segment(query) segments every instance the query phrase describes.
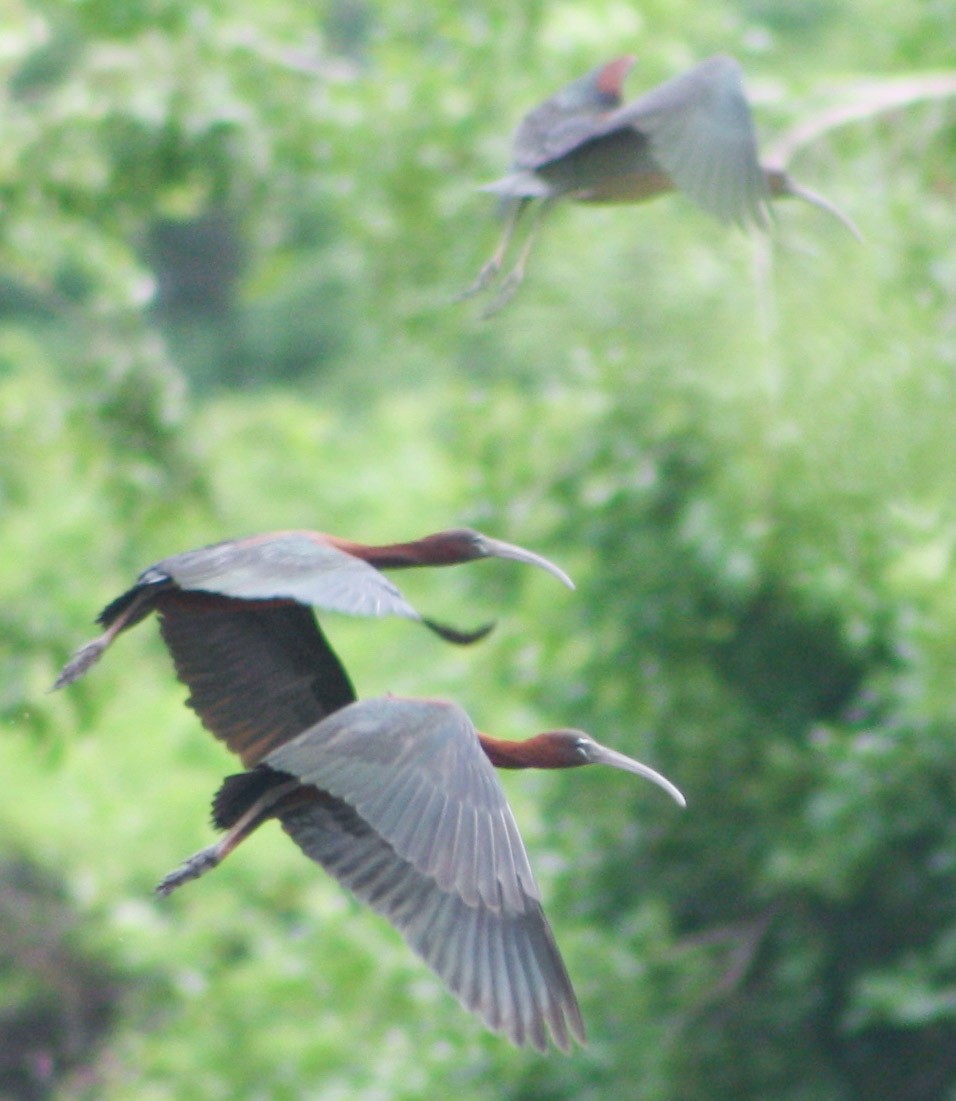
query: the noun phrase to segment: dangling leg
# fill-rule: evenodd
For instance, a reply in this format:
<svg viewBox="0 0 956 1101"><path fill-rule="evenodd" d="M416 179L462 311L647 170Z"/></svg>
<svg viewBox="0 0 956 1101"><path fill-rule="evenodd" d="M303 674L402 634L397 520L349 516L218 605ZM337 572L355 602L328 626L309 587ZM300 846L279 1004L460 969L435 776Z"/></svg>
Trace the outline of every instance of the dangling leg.
<svg viewBox="0 0 956 1101"><path fill-rule="evenodd" d="M291 792L302 787L296 779L274 786L259 798L241 815L219 841L197 852L164 878L156 888L156 892L164 897L186 882L200 877L217 866L243 841L268 819L273 816L277 802Z"/></svg>
<svg viewBox="0 0 956 1101"><path fill-rule="evenodd" d="M495 297L481 315L482 319L490 318L504 307L511 299L524 278L527 263L543 219L552 204L552 199L542 199L539 204L516 262L511 270L502 281Z"/></svg>
<svg viewBox="0 0 956 1101"><path fill-rule="evenodd" d="M62 670L53 685L51 691L66 686L80 677L99 659L118 634L128 627L135 625L149 613L156 595L154 588L143 588L138 591L134 590L130 595L129 603L116 617L103 634L87 643L77 650Z"/></svg>
<svg viewBox="0 0 956 1101"><path fill-rule="evenodd" d="M507 201L506 220L499 241L492 256L483 266L474 282L457 296L457 300L465 300L481 292L489 286L501 269L506 254L516 229L520 217L529 200L523 199Z"/></svg>

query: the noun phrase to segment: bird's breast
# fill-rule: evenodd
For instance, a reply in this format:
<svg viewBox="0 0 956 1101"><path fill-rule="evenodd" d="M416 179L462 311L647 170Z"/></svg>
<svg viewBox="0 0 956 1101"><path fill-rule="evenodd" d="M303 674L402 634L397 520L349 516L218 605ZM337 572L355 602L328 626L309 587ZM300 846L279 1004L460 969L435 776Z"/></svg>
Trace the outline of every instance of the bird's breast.
<svg viewBox="0 0 956 1101"><path fill-rule="evenodd" d="M622 129L594 139L580 146L567 155L539 169L537 173L547 181L554 191L583 202L634 202L644 200L673 189L673 182L653 156L646 138L634 129Z"/></svg>

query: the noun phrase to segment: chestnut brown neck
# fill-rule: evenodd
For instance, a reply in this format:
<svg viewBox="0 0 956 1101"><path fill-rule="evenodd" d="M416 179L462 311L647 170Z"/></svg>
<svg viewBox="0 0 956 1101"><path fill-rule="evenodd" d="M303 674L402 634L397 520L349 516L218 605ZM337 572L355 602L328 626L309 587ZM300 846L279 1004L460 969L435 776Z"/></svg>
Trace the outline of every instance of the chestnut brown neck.
<svg viewBox="0 0 956 1101"><path fill-rule="evenodd" d="M495 738L479 732L479 741L486 755L494 767L505 769L557 769L578 767L588 762L572 754L566 739L547 733L540 734L526 740L516 741Z"/></svg>
<svg viewBox="0 0 956 1101"><path fill-rule="evenodd" d="M368 563L377 569L397 569L421 566L434 566L451 565L467 561L474 557L460 541L450 537L430 536L411 542L370 546L328 536L328 542L347 553Z"/></svg>

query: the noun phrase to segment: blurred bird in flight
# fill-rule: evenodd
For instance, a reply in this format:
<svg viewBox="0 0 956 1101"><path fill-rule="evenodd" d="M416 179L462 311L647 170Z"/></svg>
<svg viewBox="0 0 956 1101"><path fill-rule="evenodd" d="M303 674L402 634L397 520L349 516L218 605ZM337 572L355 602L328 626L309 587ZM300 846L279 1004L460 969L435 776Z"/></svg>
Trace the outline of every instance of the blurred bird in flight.
<svg viewBox="0 0 956 1101"><path fill-rule="evenodd" d="M469 297L491 287L500 271L519 221L526 208L537 201L539 207L511 270L500 282L484 316L490 316L507 303L521 282L543 214L562 197L588 203L641 202L675 190L683 191L703 209L723 222L766 229L769 224L767 205L771 198L799 197L837 218L855 236L860 236L852 221L822 196L795 182L784 170L760 165L753 121L739 64L732 57L717 55L658 86L628 104L622 104L622 83L636 60L626 55L603 65L565 87L527 114L515 132L511 172L481 189L500 196L506 225L493 255L461 297Z"/></svg>

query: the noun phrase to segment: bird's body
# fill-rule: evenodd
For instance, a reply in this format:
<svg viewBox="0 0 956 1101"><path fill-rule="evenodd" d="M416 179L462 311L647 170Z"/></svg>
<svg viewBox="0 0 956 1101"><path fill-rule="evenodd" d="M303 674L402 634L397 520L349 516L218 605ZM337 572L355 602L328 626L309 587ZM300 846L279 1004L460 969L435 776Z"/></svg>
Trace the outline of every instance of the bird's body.
<svg viewBox="0 0 956 1101"><path fill-rule="evenodd" d="M76 652L53 685L57 689L81 677L120 633L141 621L154 611L184 616L194 611L203 624L213 612L226 617L254 610L262 619L270 608L318 607L323 610L361 616L397 616L420 621L448 641L466 644L484 636L491 627L463 633L423 617L380 570L456 564L490 557L507 558L544 568L570 587L574 587L562 570L537 554L467 529L455 529L404 543L369 546L311 531L276 532L227 541L167 557L145 570L134 585L106 607L97 619L106 631Z"/></svg>
<svg viewBox="0 0 956 1101"><path fill-rule="evenodd" d="M541 197L554 199L565 196L586 202L639 201L670 190L682 189L706 210L722 220L766 225L766 183L757 158L756 136L738 64L730 57L717 56L669 80L628 104L620 103L620 85L634 61L624 57L601 68L577 85L586 99L611 67L617 76L617 101L612 108L595 113L588 106L576 140L538 147L528 141L525 125L516 134L514 164L518 171L486 187L494 193L524 198L536 188Z"/></svg>
<svg viewBox="0 0 956 1101"><path fill-rule="evenodd" d="M635 59L618 58L567 86L527 115L515 134L511 173L482 189L501 196L506 212L506 226L498 248L466 295L488 287L501 267L520 214L531 201L541 200L541 210L563 198L587 203L640 202L674 190L683 191L703 209L724 222L765 227L769 224L767 205L770 198L797 196L831 213L856 234L854 225L828 201L795 183L786 172L759 164L756 135L739 65L732 57L716 56L661 84L630 103L622 104L621 86ZM522 278L536 229L533 225L512 271L507 276L490 311L506 302Z"/></svg>
<svg viewBox="0 0 956 1101"><path fill-rule="evenodd" d="M492 767L570 767L601 762L649 777L683 804L682 795L656 772L597 743L580 731L555 731L518 743L479 735L465 712L450 702L388 697L352 702L268 753L257 767L227 779L214 800L214 822L227 832L218 843L194 855L158 887L163 895L216 866L262 823L275 817L303 852L389 921L468 1009L515 1043L546 1049L548 1033L562 1050L585 1035L575 995L549 925L518 829Z"/></svg>

